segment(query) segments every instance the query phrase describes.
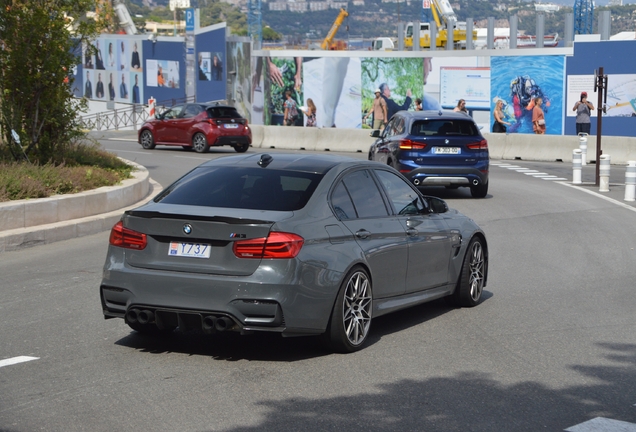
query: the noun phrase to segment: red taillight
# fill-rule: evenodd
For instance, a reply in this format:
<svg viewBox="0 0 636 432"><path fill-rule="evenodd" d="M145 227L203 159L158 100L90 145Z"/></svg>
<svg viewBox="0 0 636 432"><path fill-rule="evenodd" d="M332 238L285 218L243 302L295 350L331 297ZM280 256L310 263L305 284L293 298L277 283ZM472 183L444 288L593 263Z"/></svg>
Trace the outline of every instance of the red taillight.
<svg viewBox="0 0 636 432"><path fill-rule="evenodd" d="M467 145L468 148L474 150L484 150L488 149L488 147L487 140L483 139L483 140L477 143L475 143Z"/></svg>
<svg viewBox="0 0 636 432"><path fill-rule="evenodd" d="M246 240L241 240L234 243L233 248L234 253L238 258L279 259L293 258L297 256L301 249L304 242L303 238L295 234L279 232L271 232L267 238L261 238Z"/></svg>
<svg viewBox="0 0 636 432"><path fill-rule="evenodd" d="M404 139L406 140L401 140L400 143L399 147L400 149L411 150L420 150L425 148L426 144L424 143L416 142L409 139Z"/></svg>
<svg viewBox="0 0 636 432"><path fill-rule="evenodd" d="M119 247L139 250L143 250L147 244L146 234L140 233L123 227L123 224L120 220L111 230L109 241L111 245Z"/></svg>
<svg viewBox="0 0 636 432"><path fill-rule="evenodd" d="M214 127L218 127L219 126L216 121L217 120L212 119L208 119L208 123Z"/></svg>

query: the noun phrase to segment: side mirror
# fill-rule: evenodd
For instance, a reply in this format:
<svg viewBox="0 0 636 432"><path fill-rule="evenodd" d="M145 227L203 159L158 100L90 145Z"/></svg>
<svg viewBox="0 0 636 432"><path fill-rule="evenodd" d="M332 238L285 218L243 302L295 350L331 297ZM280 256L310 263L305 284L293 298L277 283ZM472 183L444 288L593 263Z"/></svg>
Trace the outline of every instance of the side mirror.
<svg viewBox="0 0 636 432"><path fill-rule="evenodd" d="M370 134L371 137L378 138L380 135L380 130L378 129L374 129L376 130L373 130Z"/></svg>
<svg viewBox="0 0 636 432"><path fill-rule="evenodd" d="M427 197L431 211L431 213L435 213L439 214L448 212L449 208L446 202L443 200L439 198L433 197Z"/></svg>

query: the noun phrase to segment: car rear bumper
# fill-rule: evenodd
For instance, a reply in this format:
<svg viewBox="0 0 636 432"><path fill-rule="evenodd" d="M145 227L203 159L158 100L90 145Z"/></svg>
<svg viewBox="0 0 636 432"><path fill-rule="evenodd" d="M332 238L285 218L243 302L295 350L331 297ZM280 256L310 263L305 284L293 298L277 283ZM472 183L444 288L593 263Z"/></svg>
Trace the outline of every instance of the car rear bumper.
<svg viewBox="0 0 636 432"><path fill-rule="evenodd" d="M474 167L468 168L459 168L455 167L451 168L435 167L421 167L404 174L415 186L475 186L488 183L488 172L487 167L483 170Z"/></svg>
<svg viewBox="0 0 636 432"><path fill-rule="evenodd" d="M219 136L214 143L213 146L234 145L245 145L243 144L251 145L252 140L250 135L243 135L239 136Z"/></svg>
<svg viewBox="0 0 636 432"><path fill-rule="evenodd" d="M104 269L104 275L100 288L100 294L104 318L123 318L128 321L128 312L132 310L152 312L159 327L168 322L175 326L190 328L202 323L206 315L216 318L227 317L234 323L232 331L262 331L279 332L285 335L316 334L324 332L337 294L341 274L294 260L272 260L271 265L261 267L250 276L228 276L152 270L132 267L124 263L124 251L108 254L111 258Z"/></svg>

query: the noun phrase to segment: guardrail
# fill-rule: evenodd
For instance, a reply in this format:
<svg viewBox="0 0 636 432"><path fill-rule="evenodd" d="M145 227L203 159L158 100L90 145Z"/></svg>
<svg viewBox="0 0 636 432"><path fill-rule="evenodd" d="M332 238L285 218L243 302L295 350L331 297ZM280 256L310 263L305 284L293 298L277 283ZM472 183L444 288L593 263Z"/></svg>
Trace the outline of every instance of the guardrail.
<svg viewBox="0 0 636 432"><path fill-rule="evenodd" d="M95 131L110 130L117 130L132 127L136 127L146 121L150 116L148 105L138 104L134 104L122 109L114 109L81 117L81 123L84 129ZM174 99L170 99L156 102L155 107L161 107L172 106L178 103L196 102L196 97L187 97Z"/></svg>

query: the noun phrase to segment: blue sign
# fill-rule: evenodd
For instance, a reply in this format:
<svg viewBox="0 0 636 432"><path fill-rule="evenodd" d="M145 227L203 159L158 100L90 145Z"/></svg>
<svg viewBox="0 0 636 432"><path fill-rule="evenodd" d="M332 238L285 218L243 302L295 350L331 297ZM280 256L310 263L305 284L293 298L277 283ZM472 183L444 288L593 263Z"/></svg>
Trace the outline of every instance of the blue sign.
<svg viewBox="0 0 636 432"><path fill-rule="evenodd" d="M195 13L194 8L189 8L185 10L186 32L193 32L195 29Z"/></svg>

